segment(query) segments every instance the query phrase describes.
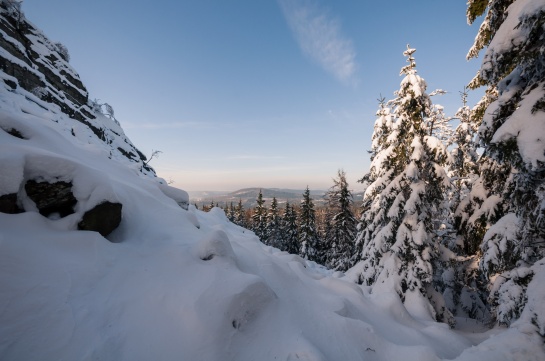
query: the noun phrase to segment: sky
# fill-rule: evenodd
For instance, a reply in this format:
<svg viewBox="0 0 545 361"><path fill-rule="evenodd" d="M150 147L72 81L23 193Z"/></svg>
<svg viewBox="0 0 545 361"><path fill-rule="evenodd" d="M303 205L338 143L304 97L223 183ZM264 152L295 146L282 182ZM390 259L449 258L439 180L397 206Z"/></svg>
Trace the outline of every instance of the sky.
<svg viewBox="0 0 545 361"><path fill-rule="evenodd" d="M405 64L403 53L408 43L414 49L418 72L427 82L429 91L440 88L449 92L433 101L445 106L447 114L453 115L460 105L459 91L472 79L480 65L480 60L466 61L466 55L478 30L479 19L472 27L466 23L464 1L419 0L414 2L395 0L386 2L365 0L326 1L322 0L201 0L197 1L105 0L24 0L22 8L27 17L51 39L62 43L68 48L73 66L87 87L91 98L112 104L117 119L135 145L148 157L155 149L163 152L150 162L159 176L188 191L224 191L250 187L304 189L328 189L339 168L345 170L351 188L356 191L363 188L357 181L368 171L372 134L379 97L393 98L401 80L399 71ZM474 106L483 92L470 92L469 103Z"/></svg>

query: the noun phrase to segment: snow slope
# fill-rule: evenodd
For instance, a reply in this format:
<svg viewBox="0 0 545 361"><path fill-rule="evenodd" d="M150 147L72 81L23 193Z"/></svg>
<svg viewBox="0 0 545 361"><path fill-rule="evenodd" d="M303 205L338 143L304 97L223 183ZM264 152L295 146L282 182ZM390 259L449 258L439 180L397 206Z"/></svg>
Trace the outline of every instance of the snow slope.
<svg viewBox="0 0 545 361"><path fill-rule="evenodd" d="M450 330L447 325L434 322L418 298L403 305L396 294L385 290L371 294L369 288L357 285L339 273L262 244L253 233L230 223L218 207L205 214L189 205L187 192L169 186L151 171L143 169L143 158L126 156L131 151L137 152L116 122L100 114L86 123L69 117L58 105L49 103L17 84L21 80L0 71L0 196L16 194L23 214L0 213L0 360L116 360L237 360L385 360L545 360L543 341L522 321L520 327L488 329L459 319L459 330ZM62 218L57 215L42 217L23 186L29 180L71 182L77 203L74 213ZM96 232L78 230L77 224L85 212L105 200L122 203L122 222L106 239ZM536 310L543 295L539 292L529 295ZM89 125L101 130L102 138ZM7 41L17 45L12 39L0 34Z"/></svg>
<svg viewBox="0 0 545 361"><path fill-rule="evenodd" d="M359 286L313 263L263 245L253 233L228 222L222 210L216 208L208 213L182 208L185 192L169 188L162 179L142 174L134 163L124 157L114 158L98 138L73 136L63 125L73 122L67 115L57 114L56 122L49 118L49 112L16 92L0 86L0 128L17 129L26 139L19 139L0 129L0 167L4 176L0 177L0 194L17 191L26 212L19 214L0 214L0 360L394 360L430 360L447 359L474 360L545 360L542 340L515 328L507 330L497 329L480 334L451 330L446 325L433 322L415 303L408 311L396 295L388 292L369 294L367 287ZM60 219L42 217L25 195L23 182L37 177L48 179L62 178L72 180L78 204L74 214ZM83 212L104 199L114 200L123 203L123 218L119 227L106 239L95 232L76 230Z"/></svg>

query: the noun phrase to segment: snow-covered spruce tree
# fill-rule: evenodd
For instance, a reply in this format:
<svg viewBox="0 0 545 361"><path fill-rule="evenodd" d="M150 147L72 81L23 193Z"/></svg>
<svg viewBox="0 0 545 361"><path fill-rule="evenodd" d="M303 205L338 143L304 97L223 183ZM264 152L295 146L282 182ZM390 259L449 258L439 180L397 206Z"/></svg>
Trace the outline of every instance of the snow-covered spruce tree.
<svg viewBox="0 0 545 361"><path fill-rule="evenodd" d="M487 93L497 97L486 100L486 110L481 113L482 123L479 129L479 135L484 151L481 167L481 181L485 195L481 208L476 211L484 214L494 208L495 218L483 238L481 268L492 284L490 298L498 323L509 324L521 315L527 301L525 294L529 283L537 270L544 269L531 266L545 256L545 2L533 0L470 0L468 4L467 16L470 23L486 12L473 46L468 53L468 58L476 57L480 51L486 47L481 68L470 84L473 88L483 85L488 86ZM545 335L545 315L534 312L531 322Z"/></svg>
<svg viewBox="0 0 545 361"><path fill-rule="evenodd" d="M393 178L393 172L382 166L383 158L392 150L391 146L395 136L393 128L394 120L391 110L386 103L385 98L381 97L379 100L379 109L376 114L377 118L374 125L374 132L372 138L371 160L370 171L358 181L368 185L366 189L370 191L363 199L361 207L361 217L357 227L358 232L356 237L355 248L354 263L361 259L368 262L360 263L357 274L357 283L363 283L372 284L376 277L379 258L371 258L363 253L364 244L369 247L369 242L379 236L379 231L389 223L383 207L391 207L392 199L385 197L381 197L382 192L388 184ZM385 241L385 237L381 237L377 239L376 248L383 249L382 245Z"/></svg>
<svg viewBox="0 0 545 361"><path fill-rule="evenodd" d="M438 208L442 204L446 189L450 184L444 166L449 156L446 147L433 134L429 120L432 110L432 103L426 91L426 83L417 73L413 56L415 50L408 47L404 54L410 64L402 68L401 73L404 77L394 99L387 104L391 107L391 112L381 103L373 137L371 172L361 180L371 183L364 194L363 211L356 241L363 246L357 264L347 273L358 282L373 286L373 292L382 289L395 290L404 303L419 303L430 310L430 314L438 320L453 324L453 317L445 307L442 297L433 287L432 282L435 264L438 258L439 247L434 226L434 216L443 212Z"/></svg>
<svg viewBox="0 0 545 361"><path fill-rule="evenodd" d="M315 261L317 257L317 250L319 246L319 240L316 228L314 203L310 196L310 191L308 185L303 195L303 199L300 205L299 221L298 219L299 227L298 232L300 248L300 255L304 258L313 261Z"/></svg>
<svg viewBox="0 0 545 361"><path fill-rule="evenodd" d="M235 208L232 201L231 203L230 201L230 205L227 207L226 205L226 213L227 217L231 222L235 223Z"/></svg>
<svg viewBox="0 0 545 361"><path fill-rule="evenodd" d="M242 201L240 198L239 201L236 207L235 208L234 223L242 227L247 227L247 225L245 221L245 210L243 206Z"/></svg>
<svg viewBox="0 0 545 361"><path fill-rule="evenodd" d="M278 211L278 202L276 198L277 197L273 197L269 211L267 215L266 236L269 245L280 249L282 241L280 226L280 217Z"/></svg>
<svg viewBox="0 0 545 361"><path fill-rule="evenodd" d="M254 209L252 217L252 230L264 244L268 244L267 235L267 210L264 204L265 202L263 199L262 190L260 189L257 200L257 205Z"/></svg>
<svg viewBox="0 0 545 361"><path fill-rule="evenodd" d="M321 208L317 212L317 222L318 236L321 241L319 245L318 253L317 258L317 263L327 266L329 268L333 268L332 264L334 260L334 244L331 242L335 239L332 235L332 217L333 219L332 209L328 203L326 206Z"/></svg>
<svg viewBox="0 0 545 361"><path fill-rule="evenodd" d="M470 196L474 184L478 177L479 169L477 162L479 157L477 150L478 146L476 136L479 124L473 120L473 115L467 103L467 92L465 88L462 94L462 107L459 108L455 116L460 122L455 130L453 139L454 147L451 152L452 156L452 162L450 166L450 174L453 185L452 208L454 217L455 228L457 231L457 237L454 243L448 247L460 254L472 256L476 254L480 248L482 237L478 238L480 232L476 232L469 220L475 208L475 203L474 198Z"/></svg>
<svg viewBox="0 0 545 361"><path fill-rule="evenodd" d="M443 294L446 303L449 309L454 315L480 319L487 322L490 317L487 301L486 282L478 266L480 244L483 236L479 239L473 225L469 220L479 198L471 195L471 191L478 176L476 131L478 127L472 118L472 113L467 104L467 92L465 88L462 94L462 107L458 109L455 116L460 122L453 134L453 138L446 144L453 145L451 153L451 162L449 168L452 186L448 194L449 207L445 210L450 211L443 230L442 243L453 252L447 261L442 264L441 270L436 273L436 282Z"/></svg>
<svg viewBox="0 0 545 361"><path fill-rule="evenodd" d="M328 266L335 270L344 271L348 270L352 265L352 258L354 251L354 243L356 235L356 231L357 221L352 211L353 198L351 192L348 188L348 183L346 179L346 173L342 170L338 170L337 178L333 179L334 184L327 192L329 211L332 215L330 228L326 235L328 237L324 243L331 246L331 255L328 261Z"/></svg>
<svg viewBox="0 0 545 361"><path fill-rule="evenodd" d="M283 216L281 222L281 227L282 241L280 249L289 253L294 254L298 254L300 249L298 231L297 219L297 215L293 206L287 200Z"/></svg>
<svg viewBox="0 0 545 361"><path fill-rule="evenodd" d="M206 209L206 211L210 211L213 208L217 206L219 206L215 204L213 200L212 200L210 204Z"/></svg>

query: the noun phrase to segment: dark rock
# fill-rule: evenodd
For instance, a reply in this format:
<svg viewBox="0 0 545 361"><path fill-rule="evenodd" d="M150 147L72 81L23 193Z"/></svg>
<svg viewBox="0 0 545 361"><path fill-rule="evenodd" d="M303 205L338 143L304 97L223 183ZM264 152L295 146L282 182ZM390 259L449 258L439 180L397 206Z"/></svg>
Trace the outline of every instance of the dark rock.
<svg viewBox="0 0 545 361"><path fill-rule="evenodd" d="M12 90L15 90L17 87L17 83L8 79L4 79L4 83L9 86Z"/></svg>
<svg viewBox="0 0 545 361"><path fill-rule="evenodd" d="M25 139L21 133L16 129L14 128L10 128L12 129L5 131L9 134L13 136L21 139Z"/></svg>
<svg viewBox="0 0 545 361"><path fill-rule="evenodd" d="M17 201L17 194L15 193L11 193L13 194L8 194L0 196L0 212L5 213L11 214L15 214L23 212L23 210L18 206Z"/></svg>
<svg viewBox="0 0 545 361"><path fill-rule="evenodd" d="M133 153L129 151L127 151L120 147L118 147L119 152L125 156L125 157L129 159L133 159L136 158L136 155Z"/></svg>
<svg viewBox="0 0 545 361"><path fill-rule="evenodd" d="M95 231L100 233L104 238L119 226L122 216L122 204L106 201L96 206L85 213L82 219L78 224L78 229L81 230Z"/></svg>
<svg viewBox="0 0 545 361"><path fill-rule="evenodd" d="M59 181L54 183L42 182L37 182L33 180L29 180L25 185L25 189L28 196L35 203L41 215L48 216L54 213L59 213L61 218L74 213L73 207L76 205L77 201L72 192L72 183Z"/></svg>

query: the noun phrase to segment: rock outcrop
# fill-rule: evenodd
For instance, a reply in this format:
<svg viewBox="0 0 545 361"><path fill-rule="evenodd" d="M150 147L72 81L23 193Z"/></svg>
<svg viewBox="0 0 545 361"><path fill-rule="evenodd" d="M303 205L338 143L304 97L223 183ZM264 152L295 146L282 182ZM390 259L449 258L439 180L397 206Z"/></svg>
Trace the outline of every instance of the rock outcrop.
<svg viewBox="0 0 545 361"><path fill-rule="evenodd" d="M23 212L23 210L19 207L16 193L10 193L12 194L8 194L0 196L0 212L2 213L15 214Z"/></svg>
<svg viewBox="0 0 545 361"><path fill-rule="evenodd" d="M0 16L0 67L4 73L16 79L6 82L10 87L14 88L18 85L30 92L35 94L44 101L57 104L61 110L72 118L82 121L91 118L95 118L88 104L88 93L79 76L68 63L65 49L61 44L51 42L44 34L25 19L20 9L12 8L11 2L1 1L0 6L2 10L2 16Z"/></svg>
<svg viewBox="0 0 545 361"><path fill-rule="evenodd" d="M81 230L95 231L100 233L104 238L119 226L122 216L122 204L106 201L97 205L93 208L85 213L82 220L78 223L78 229Z"/></svg>
<svg viewBox="0 0 545 361"><path fill-rule="evenodd" d="M25 189L28 196L36 205L41 215L48 216L58 212L61 218L74 213L74 206L76 205L77 201L72 192L72 183L60 181L52 183L46 182L39 182L32 180L28 180L25 185Z"/></svg>
<svg viewBox="0 0 545 361"><path fill-rule="evenodd" d="M0 0L0 86L11 92L18 93L47 111L58 114L57 108L73 120L85 125L87 129L110 148L112 156L124 157L135 163L140 163L140 171L147 174L155 174L152 168L146 164L146 156L136 148L125 135L112 115L108 118L102 114L101 105L89 100L88 92L76 71L70 66L68 51L65 46L58 42L51 41L39 29L26 19L20 8L20 3L8 0ZM88 134L77 134L82 138ZM55 107L50 106L55 103ZM72 130L72 135L76 135Z"/></svg>

